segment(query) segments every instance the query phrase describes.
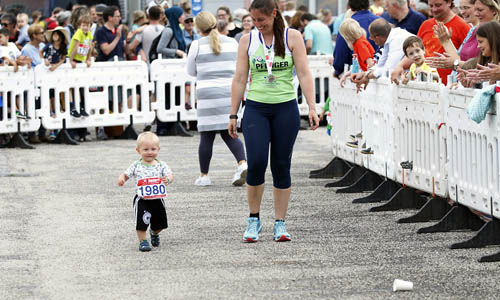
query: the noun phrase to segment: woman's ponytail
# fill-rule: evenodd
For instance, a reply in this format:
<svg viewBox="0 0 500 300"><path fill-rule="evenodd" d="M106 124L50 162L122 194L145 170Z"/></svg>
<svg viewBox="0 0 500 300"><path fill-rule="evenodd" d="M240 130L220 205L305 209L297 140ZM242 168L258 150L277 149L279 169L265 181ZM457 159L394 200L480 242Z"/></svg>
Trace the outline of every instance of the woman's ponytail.
<svg viewBox="0 0 500 300"><path fill-rule="evenodd" d="M212 50L215 55L219 55L221 52L221 44L218 31L214 28L210 31L209 37L210 41L210 46Z"/></svg>

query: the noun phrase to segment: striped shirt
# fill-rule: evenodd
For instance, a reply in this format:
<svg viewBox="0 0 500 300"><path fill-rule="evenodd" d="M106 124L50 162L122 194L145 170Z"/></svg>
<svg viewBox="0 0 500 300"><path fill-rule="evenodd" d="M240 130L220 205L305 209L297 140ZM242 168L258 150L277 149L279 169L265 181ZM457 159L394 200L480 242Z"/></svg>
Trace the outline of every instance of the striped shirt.
<svg viewBox="0 0 500 300"><path fill-rule="evenodd" d="M211 49L209 36L201 38L192 42L188 56L187 63L187 71L189 75L196 76L197 82L196 87L197 107L198 131L211 131L227 129L229 118L231 103L231 86L236 67L238 43L232 38L230 38L219 34L221 45L221 54L215 55Z"/></svg>

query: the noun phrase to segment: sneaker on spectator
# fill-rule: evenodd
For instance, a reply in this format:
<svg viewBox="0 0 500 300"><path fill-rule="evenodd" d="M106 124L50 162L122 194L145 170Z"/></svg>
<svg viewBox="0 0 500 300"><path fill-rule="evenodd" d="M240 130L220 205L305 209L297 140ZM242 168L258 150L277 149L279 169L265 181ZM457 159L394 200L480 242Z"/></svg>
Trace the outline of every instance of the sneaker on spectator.
<svg viewBox="0 0 500 300"><path fill-rule="evenodd" d="M97 131L97 132L96 136L97 140L107 140L108 138L108 137L105 132L103 127L99 127Z"/></svg>
<svg viewBox="0 0 500 300"><path fill-rule="evenodd" d="M153 232L150 228L151 245L154 247L158 247L160 244L160 238L159 234L153 234Z"/></svg>
<svg viewBox="0 0 500 300"><path fill-rule="evenodd" d="M208 186L212 185L211 181L208 175L204 176L201 176L196 179L194 184L197 186Z"/></svg>
<svg viewBox="0 0 500 300"><path fill-rule="evenodd" d="M247 221L248 221L247 227L244 233L243 240L245 242L251 243L256 242L259 240L259 234L262 230L262 226L261 222L258 218L254 217L249 217Z"/></svg>
<svg viewBox="0 0 500 300"><path fill-rule="evenodd" d="M186 102L185 105L185 109L187 110L191 110L192 108L191 104L188 102Z"/></svg>
<svg viewBox="0 0 500 300"><path fill-rule="evenodd" d="M360 132L356 134L352 134L348 136L354 141L358 140L356 139L361 139L363 137L362 132Z"/></svg>
<svg viewBox="0 0 500 300"><path fill-rule="evenodd" d="M144 240L140 242L139 246L139 250L142 252L146 252L151 251L151 248L148 241L146 240Z"/></svg>
<svg viewBox="0 0 500 300"><path fill-rule="evenodd" d="M369 148L363 149L360 151L361 154L365 154L369 155L374 154L373 149L372 151L371 147L367 147Z"/></svg>
<svg viewBox="0 0 500 300"><path fill-rule="evenodd" d="M358 142L357 140L355 141L346 142L346 145L352 148L358 148Z"/></svg>
<svg viewBox="0 0 500 300"><path fill-rule="evenodd" d="M232 185L237 186L241 186L246 183L246 177L248 166L246 162L245 162L240 165L239 165L237 170L234 175L232 181Z"/></svg>
<svg viewBox="0 0 500 300"><path fill-rule="evenodd" d="M79 114L80 112L80 116L84 117L88 117L89 115L85 110L84 108L81 108Z"/></svg>
<svg viewBox="0 0 500 300"><path fill-rule="evenodd" d="M16 110L16 117L19 119L27 119L27 116L23 114L18 110Z"/></svg>
<svg viewBox="0 0 500 300"><path fill-rule="evenodd" d="M150 124L148 125L146 125L143 130L143 132L151 131L152 127Z"/></svg>
<svg viewBox="0 0 500 300"><path fill-rule="evenodd" d="M284 221L282 220L278 220L280 221L276 221L274 225L274 239L276 242L280 242L291 241L291 237L286 230L286 226Z"/></svg>
<svg viewBox="0 0 500 300"><path fill-rule="evenodd" d="M57 136L54 130L50 131L49 135L48 139L49 137L49 140L54 141L57 137Z"/></svg>
<svg viewBox="0 0 500 300"><path fill-rule="evenodd" d="M73 109L72 111L71 109L70 115L76 118L79 118L80 116L80 115L77 110Z"/></svg>

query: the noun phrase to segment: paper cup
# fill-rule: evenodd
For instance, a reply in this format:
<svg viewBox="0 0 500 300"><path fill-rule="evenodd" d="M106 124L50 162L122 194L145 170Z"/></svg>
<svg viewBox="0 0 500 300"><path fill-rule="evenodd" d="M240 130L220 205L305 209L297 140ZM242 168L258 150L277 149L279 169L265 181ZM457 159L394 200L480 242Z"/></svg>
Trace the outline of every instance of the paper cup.
<svg viewBox="0 0 500 300"><path fill-rule="evenodd" d="M409 281L399 280L401 279L395 279L393 285L393 292L400 291L409 291L413 289L413 283Z"/></svg>

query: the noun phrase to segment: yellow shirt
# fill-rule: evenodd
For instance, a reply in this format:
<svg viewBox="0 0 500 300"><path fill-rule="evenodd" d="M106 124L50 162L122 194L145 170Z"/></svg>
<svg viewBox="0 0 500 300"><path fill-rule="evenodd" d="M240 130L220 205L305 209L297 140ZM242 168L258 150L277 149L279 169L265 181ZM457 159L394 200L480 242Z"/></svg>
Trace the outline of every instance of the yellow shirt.
<svg viewBox="0 0 500 300"><path fill-rule="evenodd" d="M93 38L91 32L89 31L85 35L81 29L78 29L73 36L71 41L69 50L68 51L68 55L70 56L74 48L77 47L77 52L75 56L74 55L74 60L78 61L83 62L85 61L88 53L89 53Z"/></svg>
<svg viewBox="0 0 500 300"><path fill-rule="evenodd" d="M423 71L427 73L431 73L434 75L439 76L436 69L429 66L424 62L419 68ZM409 71L411 80L415 80L416 78L416 72L417 66L414 62L410 67Z"/></svg>

